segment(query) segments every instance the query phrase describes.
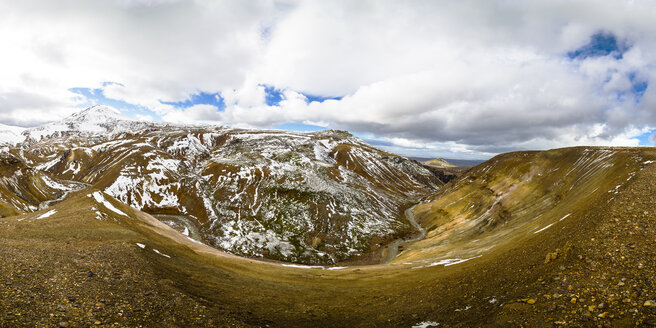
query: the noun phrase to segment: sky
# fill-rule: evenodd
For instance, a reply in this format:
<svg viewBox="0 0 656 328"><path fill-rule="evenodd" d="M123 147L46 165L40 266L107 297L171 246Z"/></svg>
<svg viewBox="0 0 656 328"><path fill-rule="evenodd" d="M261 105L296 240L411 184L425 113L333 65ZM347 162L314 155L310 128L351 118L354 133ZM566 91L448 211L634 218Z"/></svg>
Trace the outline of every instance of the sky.
<svg viewBox="0 0 656 328"><path fill-rule="evenodd" d="M337 1L71 0L0 0L0 123L28 127L60 119L93 104L111 105L133 119L196 124L214 124L263 129L270 128L310 131L325 129L347 130L378 147L405 155L454 158L487 158L501 152L585 145L635 146L656 145L656 3L652 1L549 0L521 1L399 1L389 0Z"/></svg>

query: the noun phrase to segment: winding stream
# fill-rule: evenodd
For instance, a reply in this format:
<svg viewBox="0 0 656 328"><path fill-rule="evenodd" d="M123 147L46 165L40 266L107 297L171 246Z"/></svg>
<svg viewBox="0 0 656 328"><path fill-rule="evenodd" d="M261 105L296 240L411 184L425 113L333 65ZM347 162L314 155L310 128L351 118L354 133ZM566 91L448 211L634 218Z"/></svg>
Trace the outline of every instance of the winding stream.
<svg viewBox="0 0 656 328"><path fill-rule="evenodd" d="M90 186L89 184L68 180L63 180L71 183L75 183L77 186L69 190L63 190L63 193L58 198L41 202L38 206L38 209L41 210L45 209L62 201L67 197L70 193L79 191Z"/></svg>
<svg viewBox="0 0 656 328"><path fill-rule="evenodd" d="M183 215L156 214L150 214L154 217L178 231L187 236L197 241L201 241L201 237L197 227L189 218Z"/></svg>
<svg viewBox="0 0 656 328"><path fill-rule="evenodd" d="M393 241L388 247L388 255L382 263L387 263L394 259L398 254L399 250L399 246L404 243L412 242L417 241L423 239L426 235L426 230L418 223L416 221L413 214L413 211L418 204L411 207L405 211L405 215L407 219L415 229L419 230L419 235L407 239L403 238Z"/></svg>

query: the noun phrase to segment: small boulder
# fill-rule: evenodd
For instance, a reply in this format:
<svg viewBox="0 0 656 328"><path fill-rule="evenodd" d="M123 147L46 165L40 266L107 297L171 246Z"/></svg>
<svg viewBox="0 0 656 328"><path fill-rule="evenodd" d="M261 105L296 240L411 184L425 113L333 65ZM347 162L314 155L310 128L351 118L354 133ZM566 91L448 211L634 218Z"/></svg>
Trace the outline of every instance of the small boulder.
<svg viewBox="0 0 656 328"><path fill-rule="evenodd" d="M544 263L546 264L556 259L557 259L558 255L557 251L552 253L548 253L546 254Z"/></svg>

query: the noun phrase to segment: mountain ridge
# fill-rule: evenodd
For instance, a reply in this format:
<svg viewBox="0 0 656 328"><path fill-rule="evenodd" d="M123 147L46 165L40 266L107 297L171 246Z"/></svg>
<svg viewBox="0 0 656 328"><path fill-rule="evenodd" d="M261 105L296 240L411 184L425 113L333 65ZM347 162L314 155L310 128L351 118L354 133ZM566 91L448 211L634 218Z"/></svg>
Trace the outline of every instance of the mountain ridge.
<svg viewBox="0 0 656 328"><path fill-rule="evenodd" d="M93 107L63 120L27 131L28 141L9 151L28 166L64 180L86 184L102 190L130 206L162 217L173 226L197 232L203 242L235 254L308 264L326 264L349 260L377 252L384 252L386 243L412 232L412 226L403 217L404 210L418 200L437 190L444 182L423 166L399 156L376 149L347 132L331 130L307 133L272 130L252 130L213 126L172 125L124 120L116 111L103 107Z"/></svg>

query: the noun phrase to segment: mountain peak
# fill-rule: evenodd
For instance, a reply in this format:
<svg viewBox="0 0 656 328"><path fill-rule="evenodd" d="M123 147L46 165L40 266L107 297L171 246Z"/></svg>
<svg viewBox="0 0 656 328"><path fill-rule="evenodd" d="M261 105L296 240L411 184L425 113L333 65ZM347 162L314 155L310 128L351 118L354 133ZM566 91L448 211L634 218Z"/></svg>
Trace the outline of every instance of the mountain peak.
<svg viewBox="0 0 656 328"><path fill-rule="evenodd" d="M40 140L48 137L75 134L87 134L109 135L120 132L132 130L137 122L122 115L120 111L110 106L97 105L85 109L69 116L60 121L51 123L30 129L26 132L28 136L35 140Z"/></svg>
<svg viewBox="0 0 656 328"><path fill-rule="evenodd" d="M121 112L115 108L103 105L94 105L79 112L75 113L68 117L62 121L67 123L78 122L86 122L101 123L109 121L129 121L130 119L121 114Z"/></svg>

